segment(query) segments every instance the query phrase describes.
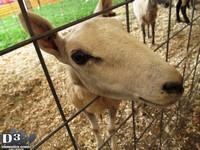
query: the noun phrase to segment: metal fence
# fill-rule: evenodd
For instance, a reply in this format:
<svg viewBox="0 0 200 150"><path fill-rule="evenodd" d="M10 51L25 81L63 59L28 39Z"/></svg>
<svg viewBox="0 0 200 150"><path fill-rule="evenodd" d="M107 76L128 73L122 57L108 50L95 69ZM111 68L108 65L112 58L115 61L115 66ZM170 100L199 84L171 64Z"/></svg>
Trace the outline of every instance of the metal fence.
<svg viewBox="0 0 200 150"><path fill-rule="evenodd" d="M171 4L169 8L168 29L166 41L159 45L154 51L158 51L162 47L166 46L166 50L165 55L166 61L170 61L169 60L170 41L181 32L189 27L189 31L187 41L187 47L185 47L184 57L176 64L176 68L181 68L182 74L184 78L185 85L188 85L184 95L182 99L178 103L172 113L168 113L167 109L158 109L152 116L147 108L146 113L150 119L149 124L142 129L138 133L137 122L137 110L139 110L142 105L139 105L134 102L135 101L131 102L132 112L123 122L116 128L116 133L124 125L125 125L127 121L132 119L132 149L138 149L141 142L145 135L149 130L150 128L154 128L157 123L159 128L158 134L152 137L150 142L146 144L148 149L162 149L164 145L169 144L170 138L167 134L166 136L164 131L167 126L172 122L176 121L176 126L172 126L170 130L175 130L178 128L178 124L181 117L181 113L185 106L187 106L193 100L193 96L199 92L200 88L198 83L200 79L198 69L200 62L199 55L200 57L200 41L195 45L191 45L192 38L191 40L193 25L200 17L200 15L194 17L194 8L192 9L191 22L189 25L185 25L178 31L172 34L171 31ZM66 128L68 135L70 138L73 145L74 149L79 149L77 142L70 128L69 123L74 119L84 110L94 102L98 97L95 98L83 108L78 111L72 116L68 118L65 116L58 96L54 87L54 85L50 76L42 54L38 45L37 40L44 38L50 35L75 25L106 12L117 8L125 5L126 13L126 19L127 31L130 32L129 5L133 0L127 0L112 7L103 11L87 16L67 24L58 27L41 35L34 35L34 34L30 25L26 9L24 4L22 0L18 0L19 5L22 12L30 34L30 38L14 45L5 49L0 52L0 56L4 55L13 51L30 43L33 43L39 59L43 70L56 103L59 112L62 118L63 122L51 132L48 134L40 141L31 147L31 149L37 149L56 133L62 129L62 128ZM108 144L110 139L114 135L111 135L103 144L99 149L101 149ZM189 67L192 61L194 65L191 67ZM173 116L177 116L174 121ZM193 5L195 2L193 0ZM169 1L172 3L172 0Z"/></svg>

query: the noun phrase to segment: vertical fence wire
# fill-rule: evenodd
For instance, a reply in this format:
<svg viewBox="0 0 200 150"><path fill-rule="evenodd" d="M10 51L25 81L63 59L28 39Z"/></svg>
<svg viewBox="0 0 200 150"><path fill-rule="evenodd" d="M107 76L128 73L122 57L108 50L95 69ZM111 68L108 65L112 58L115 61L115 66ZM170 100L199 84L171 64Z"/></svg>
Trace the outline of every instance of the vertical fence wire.
<svg viewBox="0 0 200 150"><path fill-rule="evenodd" d="M131 102L132 112L132 120L133 124L132 122L133 128L133 142L134 146L133 144L133 150L136 150L137 148L137 141L136 128L136 117L135 119L136 115L136 110L134 101Z"/></svg>
<svg viewBox="0 0 200 150"><path fill-rule="evenodd" d="M52 81L50 76L46 65L43 57L38 44L37 41L34 41L33 43L37 54L41 64L43 70L48 83L53 96L60 114L62 118L63 122L65 122L67 121L64 114L62 107L60 103L60 101L57 94ZM28 31L31 37L34 36L34 33L31 26L28 15L26 11L25 5L23 1L19 0L18 1L19 5L25 21ZM78 148L76 144L76 142L73 136L70 128L68 124L65 125L67 126L65 126L67 130L73 145L75 150L78 150Z"/></svg>
<svg viewBox="0 0 200 150"><path fill-rule="evenodd" d="M169 58L168 59L169 55L169 49L170 41L171 25L171 21L172 5L172 0L169 0L169 10L168 21L167 36L166 50L165 57L166 62L170 61L168 60ZM162 140L163 132L162 134L163 130L163 120L164 114L163 116L164 111L163 113L164 110L162 108L161 113L160 122L159 126L160 130L159 137L159 150L163 149L162 148Z"/></svg>
<svg viewBox="0 0 200 150"><path fill-rule="evenodd" d="M160 124L159 125L160 129L159 142L159 150L163 149L162 148L162 143L163 129L163 120L164 114L163 116L164 111L163 113L164 110L161 110L160 119Z"/></svg>
<svg viewBox="0 0 200 150"><path fill-rule="evenodd" d="M189 55L190 41L191 43L192 30L194 18L194 7L193 7L192 8L192 13L190 26L188 36L187 45L185 54L186 58L184 62L183 71L182 76L183 74L183 81L184 83L186 78L185 74L186 70L189 57L188 53ZM181 116L180 116L182 111L181 106L181 102L179 99L178 104L177 108L178 106L177 113L176 126L178 127L179 120ZM192 0L192 2L193 6L195 6L195 0Z"/></svg>
<svg viewBox="0 0 200 150"><path fill-rule="evenodd" d="M127 3L125 4L126 10L126 22L127 28L127 32L130 33L130 25L129 12L129 3ZM125 0L125 2L128 2L128 0Z"/></svg>
<svg viewBox="0 0 200 150"><path fill-rule="evenodd" d="M135 114L136 116L135 111L135 106L134 101L131 102L132 112L132 120L133 124L132 122L133 126L133 149L136 150L137 148L137 140L136 131L136 127ZM126 22L127 32L130 33L130 20L129 7L129 3L126 3L125 8L126 10L125 9L126 13ZM129 1L127 0L125 0L125 2Z"/></svg>
<svg viewBox="0 0 200 150"><path fill-rule="evenodd" d="M165 59L167 63L168 61L168 57L169 53L168 55L169 51L170 38L171 24L171 18L172 4L172 0L169 0L169 10L168 23L167 36L166 50L166 59Z"/></svg>
<svg viewBox="0 0 200 150"><path fill-rule="evenodd" d="M188 38L186 50L186 55L185 53L186 57L186 58L183 69L183 79L185 79L185 73L187 66L188 58L188 54L190 46L192 31L193 24L194 14L194 8L193 6L192 8L192 13L190 25L189 33L188 34ZM192 3L194 7L195 5L195 1L197 0L192 0Z"/></svg>
<svg viewBox="0 0 200 150"><path fill-rule="evenodd" d="M200 50L200 44L199 46L196 59L195 68L193 73L191 86L189 91L190 91L189 95L189 99L191 99L192 94L194 86L195 79L196 75L197 68L199 64L199 60ZM194 5L193 4L193 6L194 6Z"/></svg>
<svg viewBox="0 0 200 150"><path fill-rule="evenodd" d="M133 149L136 150L137 148L137 140L136 131L136 127L135 114L136 116L135 111L135 106L134 101L131 102L132 112L132 120L133 124L132 122L133 126ZM126 3L125 7L126 11L126 18L127 32L130 33L130 20L129 7L129 3ZM129 0L125 0L126 2Z"/></svg>

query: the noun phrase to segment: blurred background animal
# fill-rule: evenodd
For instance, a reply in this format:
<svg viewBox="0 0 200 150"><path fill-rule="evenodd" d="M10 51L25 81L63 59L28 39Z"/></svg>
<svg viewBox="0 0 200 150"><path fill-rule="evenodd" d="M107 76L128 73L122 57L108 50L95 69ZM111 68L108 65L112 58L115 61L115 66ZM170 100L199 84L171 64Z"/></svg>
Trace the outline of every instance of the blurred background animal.
<svg viewBox="0 0 200 150"><path fill-rule="evenodd" d="M155 42L155 27L157 14L158 8L157 4L157 0L135 0L133 3L133 11L138 21L141 26L142 33L143 37L143 43L146 43L146 39L145 41L146 35L145 27L147 24L148 33L148 37L150 37L149 29L151 25L152 35L152 44L156 43Z"/></svg>

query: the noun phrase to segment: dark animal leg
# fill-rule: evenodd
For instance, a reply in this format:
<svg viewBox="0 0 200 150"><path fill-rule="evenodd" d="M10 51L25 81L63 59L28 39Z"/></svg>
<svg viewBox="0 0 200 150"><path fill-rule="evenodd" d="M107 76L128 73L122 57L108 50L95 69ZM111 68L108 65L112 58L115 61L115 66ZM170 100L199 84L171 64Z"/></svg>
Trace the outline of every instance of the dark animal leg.
<svg viewBox="0 0 200 150"><path fill-rule="evenodd" d="M112 11L111 11L108 13L103 14L103 17L111 17L116 16L116 13Z"/></svg>
<svg viewBox="0 0 200 150"><path fill-rule="evenodd" d="M150 30L149 32L150 25L148 23L148 30L147 28L148 34L148 38L150 38Z"/></svg>
<svg viewBox="0 0 200 150"><path fill-rule="evenodd" d="M110 12L109 13L109 17L117 16L116 15L116 13L112 11Z"/></svg>
<svg viewBox="0 0 200 150"><path fill-rule="evenodd" d="M191 9L190 8L190 4L195 11L196 9L195 4L193 4L193 0L187 0L186 4L187 8ZM194 0L194 1L195 1L196 0Z"/></svg>
<svg viewBox="0 0 200 150"><path fill-rule="evenodd" d="M181 22L180 15L179 14L182 3L182 0L178 0L176 7L176 20L177 22Z"/></svg>
<svg viewBox="0 0 200 150"><path fill-rule="evenodd" d="M191 6L192 6L194 10L197 10L195 6L195 2L194 3L193 4L193 0L189 0L191 2ZM194 1L197 1L195 0L194 0Z"/></svg>
<svg viewBox="0 0 200 150"><path fill-rule="evenodd" d="M151 25L152 29L152 44L155 44L155 23L157 22L153 22Z"/></svg>
<svg viewBox="0 0 200 150"><path fill-rule="evenodd" d="M190 23L190 21L188 17L187 18L186 10L186 6L182 6L181 9L182 14L185 22L188 24Z"/></svg>
<svg viewBox="0 0 200 150"><path fill-rule="evenodd" d="M142 22L141 27L143 35L143 43L146 43L145 40L146 35L145 30L145 24L143 23Z"/></svg>
<svg viewBox="0 0 200 150"><path fill-rule="evenodd" d="M101 1L102 3L103 10L110 8L112 5L112 1L103 0ZM116 13L111 10L112 11L107 12L103 14L103 17L111 17L116 16Z"/></svg>
<svg viewBox="0 0 200 150"><path fill-rule="evenodd" d="M191 9L190 8L190 3L189 2L193 1L191 0L187 0L186 4L187 8ZM192 4L192 3L191 2L191 4Z"/></svg>

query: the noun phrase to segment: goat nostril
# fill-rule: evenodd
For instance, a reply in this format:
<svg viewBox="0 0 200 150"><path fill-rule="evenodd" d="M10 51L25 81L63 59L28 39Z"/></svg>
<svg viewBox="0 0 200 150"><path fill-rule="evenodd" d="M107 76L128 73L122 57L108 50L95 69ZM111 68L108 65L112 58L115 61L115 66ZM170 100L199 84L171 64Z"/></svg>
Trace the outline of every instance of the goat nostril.
<svg viewBox="0 0 200 150"><path fill-rule="evenodd" d="M182 94L184 90L182 83L172 82L168 82L163 85L163 90L168 93L171 94L171 93Z"/></svg>

